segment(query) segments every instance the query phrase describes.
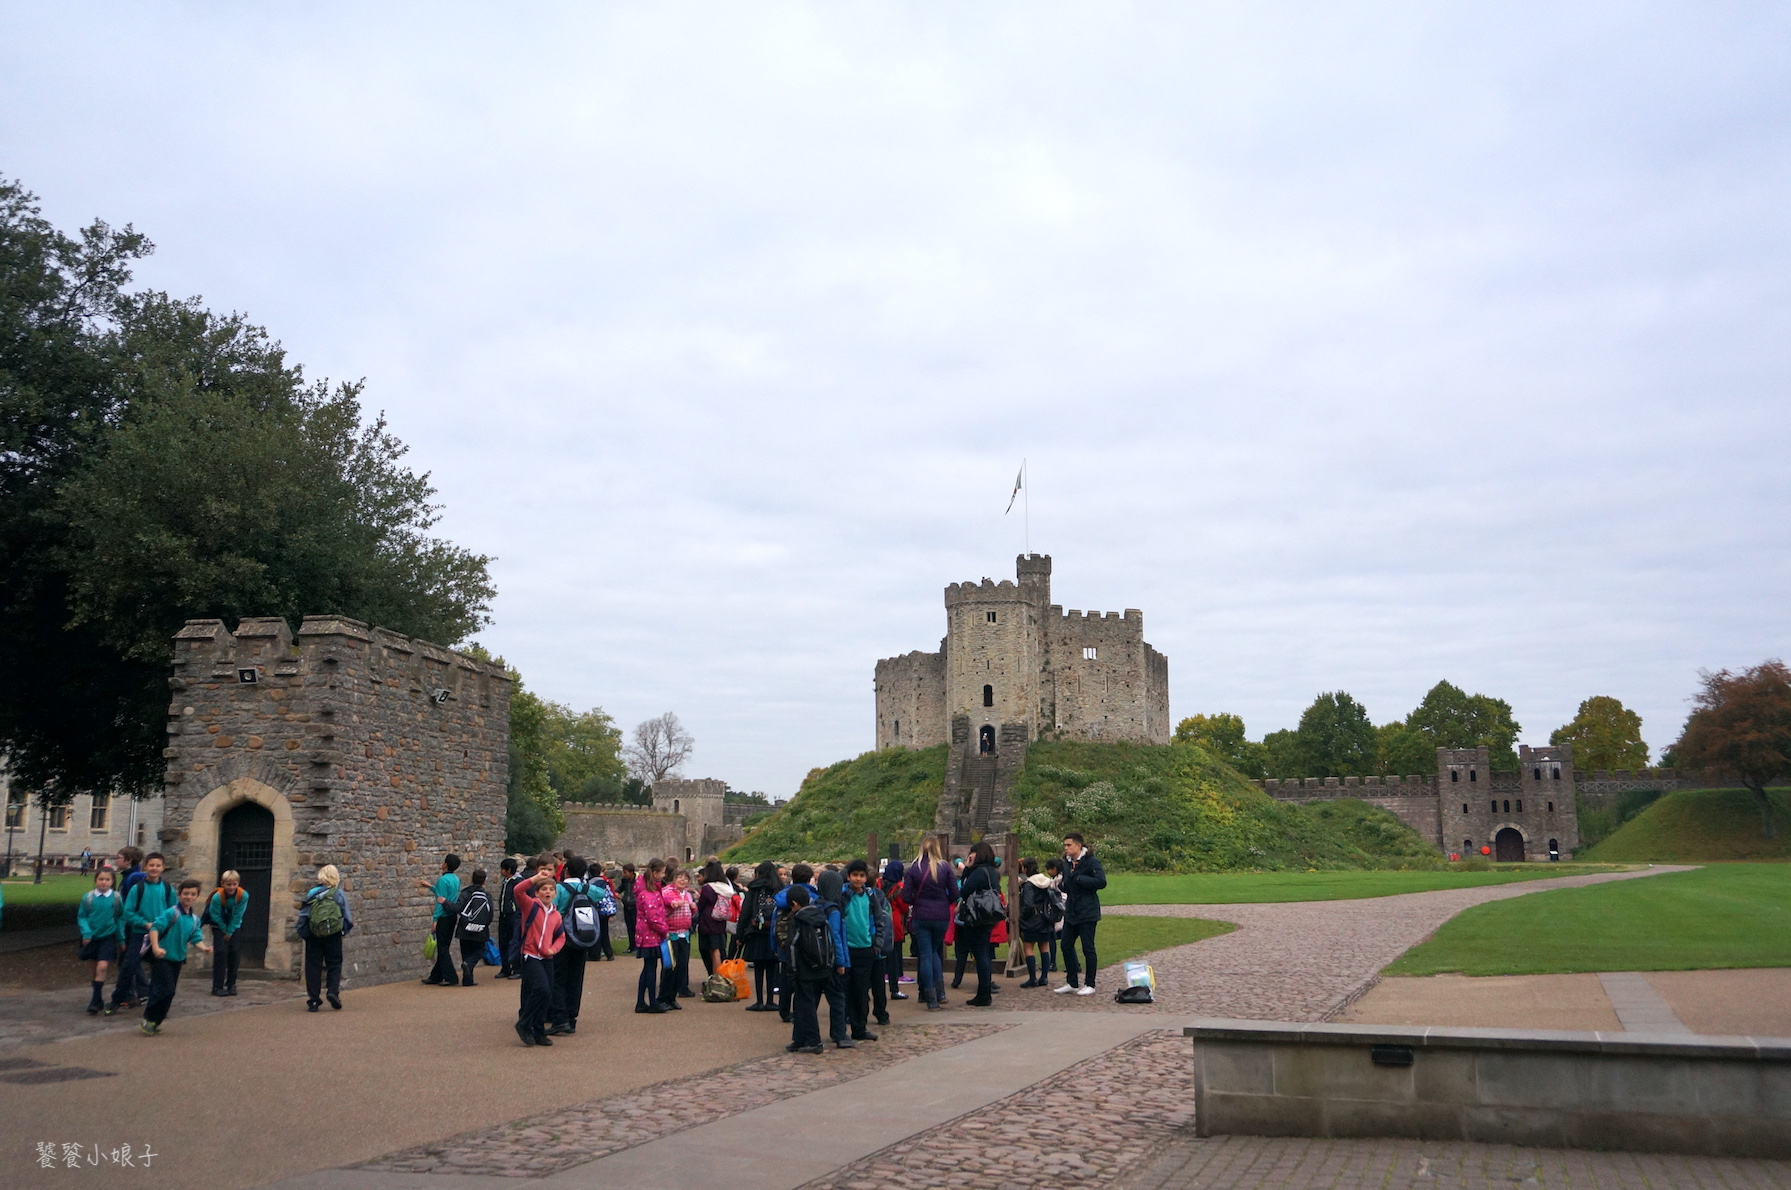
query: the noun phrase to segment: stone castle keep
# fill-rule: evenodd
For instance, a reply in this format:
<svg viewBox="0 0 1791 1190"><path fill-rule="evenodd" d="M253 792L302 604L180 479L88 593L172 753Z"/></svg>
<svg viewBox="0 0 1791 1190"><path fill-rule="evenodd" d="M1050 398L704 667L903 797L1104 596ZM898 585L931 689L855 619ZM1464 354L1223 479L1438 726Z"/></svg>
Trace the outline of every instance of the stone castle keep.
<svg viewBox="0 0 1791 1190"><path fill-rule="evenodd" d="M298 901L324 863L337 865L357 926L345 941L344 978L360 985L420 974L427 966L421 949L431 924L432 900L417 882L437 876L444 853L461 854L463 878L478 866L495 872L505 841L510 679L500 666L342 617L306 616L295 638L284 618L246 618L232 634L220 620L192 620L176 636L168 735L165 814L158 841L172 873L199 878L208 890L225 867L239 870L252 901L243 932L244 964L289 972L299 967L303 945L288 940Z"/></svg>
<svg viewBox="0 0 1791 1190"><path fill-rule="evenodd" d="M1068 611L1050 601L1051 557L1031 554L1016 558L1017 581L950 584L943 590L948 629L937 653L913 652L876 663L876 746L917 749L949 743L951 750L936 825L964 843L976 834L1006 831L1013 815L1005 793L1032 740L1048 738L1169 743L1168 659L1143 640L1143 614L1135 608L1119 613Z"/></svg>

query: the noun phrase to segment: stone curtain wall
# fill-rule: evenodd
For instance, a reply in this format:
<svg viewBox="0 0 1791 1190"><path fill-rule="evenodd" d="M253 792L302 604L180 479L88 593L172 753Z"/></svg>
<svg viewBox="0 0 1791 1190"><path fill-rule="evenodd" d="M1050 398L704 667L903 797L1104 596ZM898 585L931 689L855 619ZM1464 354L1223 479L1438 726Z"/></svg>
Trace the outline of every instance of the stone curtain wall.
<svg viewBox="0 0 1791 1190"><path fill-rule="evenodd" d="M503 854L510 680L499 666L341 617L305 617L296 639L280 618L244 619L233 634L218 620L191 620L177 636L170 710L166 816L160 839L172 870L210 882L216 877L219 818L244 800L268 806L276 821L268 966L296 966L299 948L284 941L297 903L323 864L337 865L358 927L345 943L345 976L356 984L384 982L422 973L433 902L417 883L437 876L444 853L461 854L463 878L480 865L495 873Z"/></svg>
<svg viewBox="0 0 1791 1190"><path fill-rule="evenodd" d="M610 863L643 863L652 858L682 857L686 827L685 816L645 808L598 807L567 804L562 806L567 828L554 845L556 852L571 848L576 854Z"/></svg>
<svg viewBox="0 0 1791 1190"><path fill-rule="evenodd" d="M876 746L922 749L946 742L945 652L943 641L941 652L932 653L916 651L897 657L880 660L875 669Z"/></svg>
<svg viewBox="0 0 1791 1190"><path fill-rule="evenodd" d="M1049 665L1054 676L1054 723L1049 725L1059 737L1100 741L1130 740L1166 744L1170 739L1167 704L1167 659L1143 641L1142 613L1135 608L1119 613L1069 611L1053 606L1048 627ZM1153 683L1152 664L1157 667L1161 678ZM1096 652L1092 659L1085 655L1090 647Z"/></svg>

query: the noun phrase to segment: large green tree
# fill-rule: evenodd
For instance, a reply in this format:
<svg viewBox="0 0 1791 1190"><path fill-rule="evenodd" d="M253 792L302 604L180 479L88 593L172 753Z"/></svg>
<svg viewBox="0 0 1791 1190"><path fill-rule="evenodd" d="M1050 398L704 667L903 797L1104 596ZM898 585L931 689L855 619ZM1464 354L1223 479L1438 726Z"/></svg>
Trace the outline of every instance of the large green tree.
<svg viewBox="0 0 1791 1190"><path fill-rule="evenodd" d="M195 301L128 289L133 262L153 250L143 235L96 222L73 237L54 229L22 186L0 178L0 741L15 781L62 799L87 790L145 794L160 786L171 637L187 618L332 613L351 616L444 644L456 644L483 623L493 594L487 560L429 535L438 515L428 480L401 465L404 448L379 419L363 422L358 386L311 383L266 333L237 316L217 316Z"/></svg>
<svg viewBox="0 0 1791 1190"><path fill-rule="evenodd" d="M1571 745L1574 767L1587 772L1600 770L1613 771L1638 769L1647 766L1649 749L1641 734L1642 718L1613 697L1595 696L1582 701L1574 719L1551 733L1550 744Z"/></svg>
<svg viewBox="0 0 1791 1190"><path fill-rule="evenodd" d="M1405 720L1405 724L1428 741L1431 750L1428 767L1416 771L1435 771L1434 749L1484 747L1490 749L1490 761L1494 769L1516 771L1517 759L1514 745L1521 728L1514 720L1510 703L1481 694L1470 695L1447 681L1439 681Z"/></svg>
<svg viewBox="0 0 1791 1190"><path fill-rule="evenodd" d="M1762 816L1763 834L1770 840L1778 834L1768 786L1791 775L1791 671L1782 660L1773 659L1737 674L1726 670L1702 674L1702 688L1693 700L1693 709L1681 737L1672 748L1677 764L1718 777L1738 779L1750 792Z"/></svg>
<svg viewBox="0 0 1791 1190"><path fill-rule="evenodd" d="M1269 752L1264 744L1247 740L1245 723L1239 716L1221 712L1210 715L1201 714L1185 718L1179 722L1174 733L1174 742L1200 746L1216 759L1224 761L1247 777L1259 779L1265 776Z"/></svg>
<svg viewBox="0 0 1791 1190"><path fill-rule="evenodd" d="M1365 708L1349 694L1340 691L1319 694L1303 714L1295 733L1295 751L1301 771L1299 776L1336 777L1369 775L1375 771L1377 736Z"/></svg>
<svg viewBox="0 0 1791 1190"><path fill-rule="evenodd" d="M1376 768L1379 773L1404 776L1432 774L1436 771L1435 746L1427 735L1399 719L1377 726L1377 745Z"/></svg>

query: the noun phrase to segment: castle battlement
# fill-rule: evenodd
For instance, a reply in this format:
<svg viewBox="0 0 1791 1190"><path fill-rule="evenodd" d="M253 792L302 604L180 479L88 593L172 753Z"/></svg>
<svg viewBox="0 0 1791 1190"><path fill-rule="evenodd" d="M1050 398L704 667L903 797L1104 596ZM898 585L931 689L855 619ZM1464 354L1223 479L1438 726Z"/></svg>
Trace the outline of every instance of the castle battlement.
<svg viewBox="0 0 1791 1190"><path fill-rule="evenodd" d="M985 577L980 583L968 582L949 584L944 590L946 606L970 602L989 601L1018 601L1025 597L1020 587L1013 580L1003 580L998 583Z"/></svg>

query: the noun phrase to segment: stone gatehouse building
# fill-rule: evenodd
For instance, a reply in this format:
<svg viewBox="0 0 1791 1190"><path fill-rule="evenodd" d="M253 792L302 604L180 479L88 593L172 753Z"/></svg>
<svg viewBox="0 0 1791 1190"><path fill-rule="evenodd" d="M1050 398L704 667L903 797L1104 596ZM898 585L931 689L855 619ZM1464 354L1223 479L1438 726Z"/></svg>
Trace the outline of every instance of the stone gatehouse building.
<svg viewBox="0 0 1791 1190"><path fill-rule="evenodd" d="M1145 642L1141 611L1086 612L1051 603L1052 557L1027 553L1016 558L1016 581L949 584L943 591L948 630L937 652L913 652L876 663L876 747L922 748L950 743L951 753L936 825L966 843L971 834L1005 830L1012 819L1005 792L1031 741L1043 738L1169 743L1168 659Z"/></svg>
<svg viewBox="0 0 1791 1190"><path fill-rule="evenodd" d="M494 872L504 853L510 676L498 665L342 617L307 616L295 635L282 618L245 618L232 634L220 620L191 620L176 636L169 717L164 821L158 839L172 873L211 884L225 868L237 868L253 898L243 934L244 965L293 972L302 961L302 946L289 938L299 899L325 863L339 868L357 928L345 941L344 978L361 985L421 973L434 902L418 882L437 876L444 853L463 856L463 874L482 866Z"/></svg>

